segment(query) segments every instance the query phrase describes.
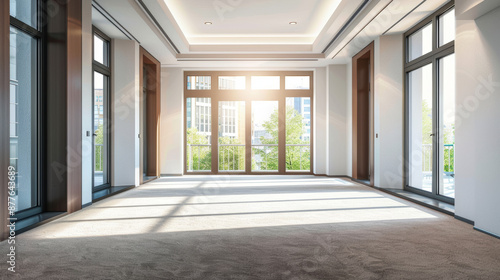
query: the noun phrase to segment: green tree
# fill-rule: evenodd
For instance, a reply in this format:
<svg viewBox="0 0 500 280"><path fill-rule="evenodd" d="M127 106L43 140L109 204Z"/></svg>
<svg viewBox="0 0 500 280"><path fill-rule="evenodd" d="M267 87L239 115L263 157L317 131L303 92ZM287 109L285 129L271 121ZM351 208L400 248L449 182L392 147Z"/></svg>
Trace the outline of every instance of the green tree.
<svg viewBox="0 0 500 280"><path fill-rule="evenodd" d="M245 146L219 146L219 170L224 171L222 170L231 171L245 171ZM219 137L219 144L224 145L237 145L241 144L241 140L235 138L227 137Z"/></svg>
<svg viewBox="0 0 500 280"><path fill-rule="evenodd" d="M454 135L455 127L454 126L450 127L446 127L443 132L443 136L442 141L445 146L443 153L444 167L444 172L454 172ZM427 146L432 145L433 138L434 137L429 136L433 133L432 124L432 110L427 101L423 99L422 104L422 144ZM422 151L424 158L428 158L432 157L432 146L430 148L424 149ZM425 170L427 166L423 164L424 171L431 171L429 170Z"/></svg>
<svg viewBox="0 0 500 280"><path fill-rule="evenodd" d="M300 113L291 106L287 106L286 113L286 144L300 145L309 144L309 139L304 139L300 138L306 133L306 128L303 117ZM288 146L286 149L286 170L310 170L310 147L292 146ZM266 147L268 148L256 149L255 148L254 153L260 156L263 160L259 163L253 162L253 166L258 166L260 170L278 170L278 147ZM261 136L260 140L262 144L279 144L278 140L279 114L277 109L271 115L270 120L264 123L263 126L268 134L267 137Z"/></svg>
<svg viewBox="0 0 500 280"><path fill-rule="evenodd" d="M103 171L103 160L104 162L103 154L104 134L104 129L103 124L99 124L98 128L95 132L96 136L94 137L95 149L94 147L95 159L95 171Z"/></svg>
<svg viewBox="0 0 500 280"><path fill-rule="evenodd" d="M188 170L201 171L211 171L211 146L196 146L199 145L206 145L210 144L208 137L200 133L195 127L187 129L187 142L188 146L187 159L187 164ZM196 145L190 147L188 145Z"/></svg>

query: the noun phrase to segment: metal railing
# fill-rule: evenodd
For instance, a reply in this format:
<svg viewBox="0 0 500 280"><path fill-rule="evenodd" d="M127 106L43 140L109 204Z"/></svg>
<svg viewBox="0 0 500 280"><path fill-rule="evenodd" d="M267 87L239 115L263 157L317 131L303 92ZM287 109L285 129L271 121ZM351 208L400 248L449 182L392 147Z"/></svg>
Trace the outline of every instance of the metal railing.
<svg viewBox="0 0 500 280"><path fill-rule="evenodd" d="M444 147L443 152L444 168L444 172L448 174L454 174L455 158L455 144L445 144ZM422 144L422 172L432 172L432 165L433 157L432 144Z"/></svg>
<svg viewBox="0 0 500 280"><path fill-rule="evenodd" d="M287 151L287 155L290 151L291 152L289 148L293 149L298 147L299 149L299 169L288 168L288 166L287 165L287 170L290 171L309 171L310 165L310 144L288 144L286 145ZM304 152L304 148L308 149L309 151L309 158L306 159L309 161L309 165L308 168L304 169L303 158L305 153L307 156L307 152Z"/></svg>
<svg viewBox="0 0 500 280"><path fill-rule="evenodd" d="M103 151L104 145L102 144L94 144L95 149L94 164L94 170L97 172L102 172L104 168L103 165Z"/></svg>
<svg viewBox="0 0 500 280"><path fill-rule="evenodd" d="M196 171L207 172L211 171L211 145L209 144L187 144L187 150L188 172L192 172ZM207 159L210 163L207 165ZM197 164L196 169L195 168L195 163Z"/></svg>
<svg viewBox="0 0 500 280"><path fill-rule="evenodd" d="M245 171L245 144L219 144L219 152L218 150L219 158L219 171ZM227 158L227 163L226 161Z"/></svg>
<svg viewBox="0 0 500 280"><path fill-rule="evenodd" d="M278 153L277 148L278 150L278 144L255 144L257 145L252 145L252 153L257 165L258 169L257 171L279 171L277 170L278 162L278 156L277 158ZM254 149L263 150L263 152L264 158L260 155L255 155ZM269 166L270 160L275 161L275 163L276 169L269 169ZM269 155L271 154L273 149L276 149L275 157ZM260 159L260 161L256 160Z"/></svg>

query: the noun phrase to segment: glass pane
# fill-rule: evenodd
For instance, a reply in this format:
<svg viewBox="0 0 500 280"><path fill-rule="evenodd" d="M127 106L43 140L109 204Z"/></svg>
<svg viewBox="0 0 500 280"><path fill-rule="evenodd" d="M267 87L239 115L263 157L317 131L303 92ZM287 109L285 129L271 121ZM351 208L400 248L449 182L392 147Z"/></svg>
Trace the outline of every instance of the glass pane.
<svg viewBox="0 0 500 280"><path fill-rule="evenodd" d="M186 153L187 157L187 172L211 172L211 122L212 118L211 113L211 98L187 98L186 102L187 110L187 149Z"/></svg>
<svg viewBox="0 0 500 280"><path fill-rule="evenodd" d="M31 37L15 28L11 27L10 32L10 134L10 164L15 168L16 172L15 180L16 186L16 211L20 211L38 206L38 196L36 176L37 172L37 132L36 128L37 122L37 41Z"/></svg>
<svg viewBox="0 0 500 280"><path fill-rule="evenodd" d="M433 169L433 135L433 127L432 76L432 65L430 64L408 74L409 100L409 119L410 123L409 154L410 161L409 186L431 192L432 188L433 177L432 173Z"/></svg>
<svg viewBox="0 0 500 280"><path fill-rule="evenodd" d="M251 79L251 89L256 90L279 90L280 88L280 76L252 76Z"/></svg>
<svg viewBox="0 0 500 280"><path fill-rule="evenodd" d="M106 42L98 36L94 35L94 60L104 65L108 65L107 61L105 61L105 49L107 46L107 42Z"/></svg>
<svg viewBox="0 0 500 280"><path fill-rule="evenodd" d="M311 126L310 103L310 98L292 98L286 98L286 167L287 171L310 171L310 132Z"/></svg>
<svg viewBox="0 0 500 280"><path fill-rule="evenodd" d="M432 22L418 31L414 33L408 37L408 61L411 61L419 57L432 51Z"/></svg>
<svg viewBox="0 0 500 280"><path fill-rule="evenodd" d="M310 77L308 76L286 76L285 79L285 89L290 90L296 89L300 89L309 90L310 88Z"/></svg>
<svg viewBox="0 0 500 280"><path fill-rule="evenodd" d="M218 129L219 157L219 171L245 171L245 101L223 101L219 103Z"/></svg>
<svg viewBox="0 0 500 280"><path fill-rule="evenodd" d="M252 133L252 171L278 171L278 125L279 127L278 101L252 101L252 125L251 129Z"/></svg>
<svg viewBox="0 0 500 280"><path fill-rule="evenodd" d="M455 194L455 118L455 55L453 54L439 60L439 89L442 102L441 103L441 115L440 119L442 120L440 130L442 133L440 136L440 170L441 172L439 194L454 198Z"/></svg>
<svg viewBox="0 0 500 280"><path fill-rule="evenodd" d="M108 77L97 72L94 72L94 151L94 186L100 186L109 183L108 175L109 165L109 153L108 110L108 103L109 89L108 85L109 81Z"/></svg>
<svg viewBox="0 0 500 280"><path fill-rule="evenodd" d="M190 90L210 90L211 88L211 76L188 76L187 79L187 89Z"/></svg>
<svg viewBox="0 0 500 280"><path fill-rule="evenodd" d="M224 90L242 90L246 89L246 77L244 76L219 76L219 89Z"/></svg>
<svg viewBox="0 0 500 280"><path fill-rule="evenodd" d="M23 22L37 29L37 17L38 13L37 0L10 0L10 15ZM4 1L6 0L1 0Z"/></svg>
<svg viewBox="0 0 500 280"><path fill-rule="evenodd" d="M455 40L455 9L451 9L451 10L440 16L438 21L439 27L439 46L442 46L454 40Z"/></svg>

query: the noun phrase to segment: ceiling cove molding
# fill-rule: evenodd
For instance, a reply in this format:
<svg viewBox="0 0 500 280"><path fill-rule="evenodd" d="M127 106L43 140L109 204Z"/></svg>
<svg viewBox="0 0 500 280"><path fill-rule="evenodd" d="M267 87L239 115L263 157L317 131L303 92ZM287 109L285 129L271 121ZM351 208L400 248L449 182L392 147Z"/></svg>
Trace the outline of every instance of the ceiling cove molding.
<svg viewBox="0 0 500 280"><path fill-rule="evenodd" d="M374 15L374 16L370 18L368 22L364 24L361 28L353 30L351 30L351 33L347 34L348 38L353 32L354 31L355 33L356 34L352 35L350 39L338 49L340 45L340 44L335 47L332 51L332 53L336 53L331 57L331 59L335 59L353 40L357 38L359 34L365 30L365 28L371 24L393 1L394 0L390 0L378 11ZM335 52L336 48L337 49L339 50ZM377 4L381 4L382 1ZM343 38L343 40L346 40L346 38ZM332 54L330 53L329 57Z"/></svg>
<svg viewBox="0 0 500 280"><path fill-rule="evenodd" d="M339 31L332 39L327 45L322 52L323 54L327 52L328 50L335 42L344 32L352 23L357 16L363 11L371 0L364 0L357 9L348 20L341 28Z"/></svg>
<svg viewBox="0 0 500 280"><path fill-rule="evenodd" d="M161 26L157 20L150 11L147 7L143 0L135 0L135 1L147 16L164 37L176 53L176 54L180 54L181 53L177 47L173 42L166 32Z"/></svg>
<svg viewBox="0 0 500 280"><path fill-rule="evenodd" d="M255 61L253 60L262 61L317 61L325 58L325 54L178 54L177 57L178 61L213 61L217 60L226 61Z"/></svg>
<svg viewBox="0 0 500 280"><path fill-rule="evenodd" d="M98 3L94 0L92 2L92 7L93 7L104 17L119 30L130 40L136 41L140 45L140 41L136 38L124 27L108 12Z"/></svg>

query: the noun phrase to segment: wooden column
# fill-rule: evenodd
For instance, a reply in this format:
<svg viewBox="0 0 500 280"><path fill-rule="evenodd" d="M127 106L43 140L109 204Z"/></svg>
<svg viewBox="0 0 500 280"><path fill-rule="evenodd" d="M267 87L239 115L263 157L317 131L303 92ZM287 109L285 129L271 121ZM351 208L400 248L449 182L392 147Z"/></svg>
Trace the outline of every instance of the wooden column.
<svg viewBox="0 0 500 280"><path fill-rule="evenodd" d="M352 178L362 180L369 179L372 186L374 185L374 98L374 44L373 42L352 58L353 75L352 84L352 110L353 117L352 160Z"/></svg>
<svg viewBox="0 0 500 280"><path fill-rule="evenodd" d="M147 142L145 143L147 146L147 176L160 176L160 129L161 107L161 63L142 47L141 46L140 51L140 82L141 96L143 95L144 79L143 71L146 69L147 78L145 87L147 96L146 101L146 106L147 110L146 114L147 132ZM145 100L142 97L141 100Z"/></svg>
<svg viewBox="0 0 500 280"><path fill-rule="evenodd" d="M10 58L9 45L10 37L9 28L10 24L9 5L9 1L0 1L0 85L0 227L0 241L6 239L9 233L7 227L8 211L7 207L8 203L8 174L10 142L10 136L9 123L10 117L9 113L10 85L9 87L10 79L9 62Z"/></svg>
<svg viewBox="0 0 500 280"><path fill-rule="evenodd" d="M47 38L46 57L46 141L46 185L46 211L53 212L73 212L81 209L82 197L82 103L82 6L81 0L54 1L53 3L59 6L59 12L47 20L46 31Z"/></svg>

